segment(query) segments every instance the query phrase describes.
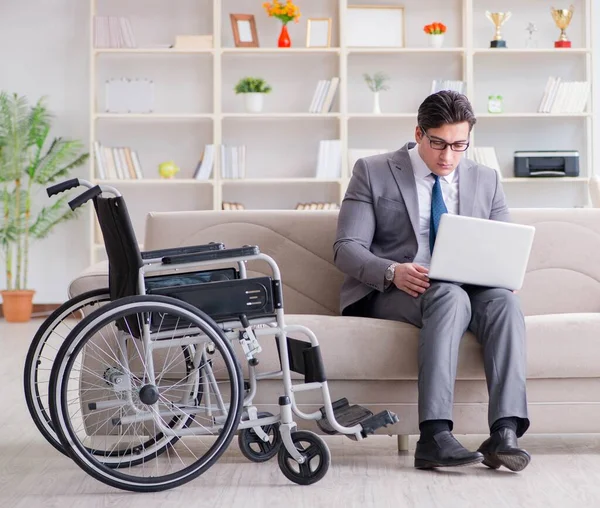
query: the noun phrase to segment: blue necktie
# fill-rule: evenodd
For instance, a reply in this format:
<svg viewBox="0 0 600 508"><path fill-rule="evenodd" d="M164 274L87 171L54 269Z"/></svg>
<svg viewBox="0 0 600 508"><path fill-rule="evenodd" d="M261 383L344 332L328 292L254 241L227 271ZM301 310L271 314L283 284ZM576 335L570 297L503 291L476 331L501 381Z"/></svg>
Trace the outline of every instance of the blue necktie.
<svg viewBox="0 0 600 508"><path fill-rule="evenodd" d="M438 230L441 215L448 212L448 211L444 202L440 183L438 175L432 174L435 182L432 190L431 203L430 228L429 236L430 250L431 254L433 251L435 241Z"/></svg>

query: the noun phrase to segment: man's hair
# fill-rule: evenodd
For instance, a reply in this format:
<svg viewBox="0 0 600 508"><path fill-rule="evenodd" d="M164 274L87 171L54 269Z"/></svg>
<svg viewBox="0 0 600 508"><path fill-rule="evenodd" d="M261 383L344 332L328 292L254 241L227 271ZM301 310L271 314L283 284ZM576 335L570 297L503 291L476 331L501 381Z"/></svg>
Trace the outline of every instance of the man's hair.
<svg viewBox="0 0 600 508"><path fill-rule="evenodd" d="M423 101L418 110L417 122L420 127L426 131L432 128L438 128L446 124L452 124L468 122L470 132L476 122L476 119L471 104L466 96L457 92L448 90L444 90L430 95Z"/></svg>

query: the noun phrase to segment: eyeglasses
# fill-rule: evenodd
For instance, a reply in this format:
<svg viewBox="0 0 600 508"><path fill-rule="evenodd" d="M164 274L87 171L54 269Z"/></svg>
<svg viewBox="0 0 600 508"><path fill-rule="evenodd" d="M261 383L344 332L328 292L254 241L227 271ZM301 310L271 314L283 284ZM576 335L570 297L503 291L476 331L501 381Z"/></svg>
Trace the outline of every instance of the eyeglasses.
<svg viewBox="0 0 600 508"><path fill-rule="evenodd" d="M431 139L424 129L420 127L422 133L426 136L430 143L430 148L441 151L445 150L447 146L450 146L451 150L457 152L463 152L467 150L469 146L469 142L462 141L453 143L447 143L446 141L434 139Z"/></svg>

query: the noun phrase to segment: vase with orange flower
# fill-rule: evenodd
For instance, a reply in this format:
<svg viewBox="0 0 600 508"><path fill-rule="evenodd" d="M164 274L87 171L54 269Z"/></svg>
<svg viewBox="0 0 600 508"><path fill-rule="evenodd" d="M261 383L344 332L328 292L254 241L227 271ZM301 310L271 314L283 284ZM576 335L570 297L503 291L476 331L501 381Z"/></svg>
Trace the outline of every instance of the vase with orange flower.
<svg viewBox="0 0 600 508"><path fill-rule="evenodd" d="M424 27L424 32L428 35L430 46L436 48L441 48L443 44L444 39L444 35L447 29L443 23L439 22L435 22Z"/></svg>
<svg viewBox="0 0 600 508"><path fill-rule="evenodd" d="M279 19L282 23L282 27L278 42L278 47L291 47L291 41L287 27L287 25L291 20L298 24L301 13L298 6L293 3L293 0L273 0L273 2L267 2L263 3L263 6L269 16Z"/></svg>

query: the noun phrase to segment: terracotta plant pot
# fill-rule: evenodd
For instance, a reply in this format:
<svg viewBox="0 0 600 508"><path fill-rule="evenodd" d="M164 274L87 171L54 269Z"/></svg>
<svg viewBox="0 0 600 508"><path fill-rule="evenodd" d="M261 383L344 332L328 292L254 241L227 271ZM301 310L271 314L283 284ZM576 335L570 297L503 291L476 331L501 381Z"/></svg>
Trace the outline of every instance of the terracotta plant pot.
<svg viewBox="0 0 600 508"><path fill-rule="evenodd" d="M32 309L32 301L35 291L31 290L5 290L0 292L1 297L2 295L2 308L4 316L7 322L27 322L31 319Z"/></svg>

